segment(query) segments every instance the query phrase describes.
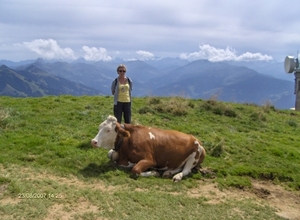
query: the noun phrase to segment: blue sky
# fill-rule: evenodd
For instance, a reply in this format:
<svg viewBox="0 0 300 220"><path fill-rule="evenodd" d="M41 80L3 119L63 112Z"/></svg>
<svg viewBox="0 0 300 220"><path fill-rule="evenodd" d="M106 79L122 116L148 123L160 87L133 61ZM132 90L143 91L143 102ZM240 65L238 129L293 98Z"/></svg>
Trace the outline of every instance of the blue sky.
<svg viewBox="0 0 300 220"><path fill-rule="evenodd" d="M300 36L299 1L293 0L275 0L271 1L257 0L175 0L152 0L148 1L136 0L116 0L112 1L98 0L1 0L0 11L0 59L16 61L38 58L72 60L83 57L87 60L98 60L109 61L118 57L126 59L152 59L164 57L178 57L191 60L200 59L208 59L212 61L235 60L268 60L283 61L286 55L296 56L300 46Z"/></svg>

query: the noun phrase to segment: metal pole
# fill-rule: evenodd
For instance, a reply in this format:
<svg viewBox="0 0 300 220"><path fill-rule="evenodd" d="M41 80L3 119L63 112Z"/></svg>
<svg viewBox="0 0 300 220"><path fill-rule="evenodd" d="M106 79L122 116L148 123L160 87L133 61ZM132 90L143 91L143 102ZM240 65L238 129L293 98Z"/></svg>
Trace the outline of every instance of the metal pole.
<svg viewBox="0 0 300 220"><path fill-rule="evenodd" d="M295 109L296 111L300 111L300 70L297 69L294 73L295 75L295 96L296 94Z"/></svg>

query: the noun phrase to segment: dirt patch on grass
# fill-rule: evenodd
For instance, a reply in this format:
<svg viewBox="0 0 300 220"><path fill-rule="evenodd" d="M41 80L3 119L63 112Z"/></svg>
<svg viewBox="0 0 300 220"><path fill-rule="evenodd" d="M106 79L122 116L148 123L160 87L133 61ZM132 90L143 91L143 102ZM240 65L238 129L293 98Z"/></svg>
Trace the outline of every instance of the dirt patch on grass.
<svg viewBox="0 0 300 220"><path fill-rule="evenodd" d="M76 217L80 216L85 213L90 213L90 215L96 214L99 210L98 206L93 205L88 201L84 198L79 198L76 202L75 204L68 204L70 203L62 204L55 204L49 208L48 215L43 219L48 220L61 220L76 219Z"/></svg>
<svg viewBox="0 0 300 220"><path fill-rule="evenodd" d="M253 181L252 186L253 184L253 190L251 190L251 193L255 195L259 199L261 199L267 202L270 206L275 207L278 209L277 214L282 217L288 219L295 219L299 220L300 218L300 195L299 191L297 192L293 192L285 190L282 186L272 184L271 182L263 181Z"/></svg>
<svg viewBox="0 0 300 220"><path fill-rule="evenodd" d="M204 181L199 184L199 188L193 189L188 192L188 195L192 197L204 197L208 199L208 203L212 204L216 204L226 202L226 200L235 200L237 201L245 199L251 199L256 202L260 204L266 204L276 209L277 210L276 214L284 218L294 220L300 220L300 192L292 192L285 189L281 186L275 185L271 182L267 181L262 181L252 180L252 188L246 189L239 189L235 188L225 189L218 189L217 185L211 182Z"/></svg>
<svg viewBox="0 0 300 220"><path fill-rule="evenodd" d="M221 189L211 180L199 180L198 187L191 189L186 194L191 197L205 197L208 204L215 204L224 203L230 200L240 201L245 199L249 199L256 203L270 206L277 210L276 214L286 219L296 220L300 220L300 191L289 191L279 185L275 185L271 182L267 181L262 181L252 180L252 188L244 189L231 188L225 189ZM37 171L30 168L11 167L5 168L0 165L0 173L4 174L7 178L15 179L22 178L22 180L33 181L45 180L67 188L72 187L84 190L88 189L95 190L102 192L111 193L122 190L123 186L109 186L101 181L96 180L88 182L81 180L74 176L63 177L48 173L47 171ZM85 197L76 197L76 200L71 202L66 199L65 195L60 195L63 200L52 204L48 209L48 213L45 219L68 219L88 213L89 217L102 211ZM6 192L8 189L8 183L0 184L0 200L1 204L17 204L20 200L6 196ZM141 191L144 189L138 188L137 191Z"/></svg>

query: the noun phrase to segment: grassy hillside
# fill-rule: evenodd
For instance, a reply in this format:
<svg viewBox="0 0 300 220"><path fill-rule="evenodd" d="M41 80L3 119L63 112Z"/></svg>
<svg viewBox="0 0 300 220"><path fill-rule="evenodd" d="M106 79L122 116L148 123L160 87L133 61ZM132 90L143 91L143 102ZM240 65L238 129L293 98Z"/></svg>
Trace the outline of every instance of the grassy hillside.
<svg viewBox="0 0 300 220"><path fill-rule="evenodd" d="M119 168L110 163L107 157L107 150L91 148L90 141L97 133L98 126L112 111L113 97L87 96L83 97L65 96L50 96L39 98L22 98L0 97L0 215L5 219L60 219L64 216L71 219L244 219L284 219L277 215L278 210L273 207L242 196L243 192L253 189L253 183L260 181L277 186L283 187L299 200L300 182L300 112L285 110L278 110L267 104L261 107L249 104L238 104L219 102L215 100L204 100L184 99L175 97L167 98L148 97L144 98L134 98L133 107L133 123L154 126L167 129L173 129L192 134L201 140L208 154L203 164L203 172L195 171L176 185L170 179L152 178L130 178L130 172ZM223 195L224 190L233 190L239 198L232 199ZM204 190L209 183L220 191L213 192ZM267 196L270 192L270 188L261 191ZM222 201L214 202L211 197L222 199Z"/></svg>

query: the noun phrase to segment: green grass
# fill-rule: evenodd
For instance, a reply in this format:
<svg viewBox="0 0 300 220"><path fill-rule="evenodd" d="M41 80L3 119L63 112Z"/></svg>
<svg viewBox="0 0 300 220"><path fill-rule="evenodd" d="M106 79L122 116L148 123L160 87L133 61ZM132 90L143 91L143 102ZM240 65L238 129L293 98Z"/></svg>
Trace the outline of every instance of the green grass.
<svg viewBox="0 0 300 220"><path fill-rule="evenodd" d="M209 198L202 196L192 197L185 194L190 190L201 188L201 184L210 181L216 184L220 188L228 188L247 189L251 188L251 179L271 181L295 192L300 190L300 112L287 110L278 110L270 105L261 106L220 102L216 100L198 100L175 97L163 98L156 97L134 98L133 105L133 123L154 126L167 129L173 129L192 134L201 140L208 154L202 166L214 173L205 175L195 171L176 185L170 179L152 178L132 178L129 171L118 168L109 162L106 149L92 149L89 142L97 133L98 126L112 111L112 97L99 97L49 96L40 98L22 98L0 97L0 201L0 215L5 219L59 219L68 212L71 219L239 219L282 219L275 214L275 210L247 199L239 201L228 199L224 203L212 204L208 203ZM20 199L18 197L37 193L57 196L62 198Z"/></svg>

